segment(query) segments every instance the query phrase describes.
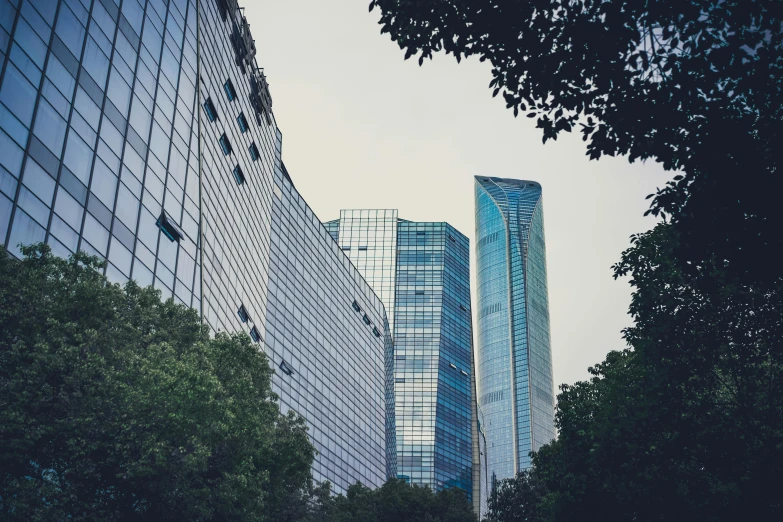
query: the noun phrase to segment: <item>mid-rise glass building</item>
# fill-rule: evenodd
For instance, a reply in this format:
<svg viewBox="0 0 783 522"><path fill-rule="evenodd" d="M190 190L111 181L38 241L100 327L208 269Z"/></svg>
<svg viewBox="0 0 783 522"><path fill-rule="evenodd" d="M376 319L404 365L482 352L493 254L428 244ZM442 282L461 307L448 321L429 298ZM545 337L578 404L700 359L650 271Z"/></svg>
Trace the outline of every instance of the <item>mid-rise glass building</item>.
<svg viewBox="0 0 783 522"><path fill-rule="evenodd" d="M267 81L257 64L255 45L237 0L0 0L0 241L16 256L19 243L47 242L60 257L81 249L107 260L106 276L119 284L131 278L199 311L214 331L245 331L267 354L276 371L273 384L284 409L294 409L306 418L318 453L313 471L316 480L330 479L339 493L357 480L374 487L396 474L391 336L383 303L332 239L292 185L282 162L282 136L276 123Z"/></svg>
<svg viewBox="0 0 783 522"><path fill-rule="evenodd" d="M326 223L327 229L385 303L393 329L395 352L394 375L395 379L397 474L408 481L433 488L460 487L473 497L477 469L473 467L475 419L473 383L472 328L470 305L469 244L467 238L445 222L413 222L400 219L396 210L341 210L340 219ZM480 456L476 446L475 457Z"/></svg>
<svg viewBox="0 0 783 522"><path fill-rule="evenodd" d="M310 435L319 454L313 467L314 478L319 481L330 480L339 493L358 480L368 487L380 487L387 477L396 476L393 365L393 342L383 304L353 265L334 242L325 228L299 194L283 166L276 169L273 202L272 245L267 309L266 350L277 370L278 390L284 408L291 407L310 421Z"/></svg>
<svg viewBox="0 0 783 522"><path fill-rule="evenodd" d="M478 176L475 180L477 292L477 368L479 405L483 414L488 456L487 471L492 480L508 479L531 465L529 454L555 438L553 380L550 342L542 190L540 184L530 181Z"/></svg>

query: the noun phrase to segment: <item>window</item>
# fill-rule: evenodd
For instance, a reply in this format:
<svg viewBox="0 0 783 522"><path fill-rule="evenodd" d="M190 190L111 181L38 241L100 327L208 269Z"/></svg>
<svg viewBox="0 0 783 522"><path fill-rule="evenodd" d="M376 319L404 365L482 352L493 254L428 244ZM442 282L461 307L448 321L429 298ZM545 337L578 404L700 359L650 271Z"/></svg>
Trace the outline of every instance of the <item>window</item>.
<svg viewBox="0 0 783 522"><path fill-rule="evenodd" d="M361 312L361 308L355 299L352 304L353 307L356 312Z"/></svg>
<svg viewBox="0 0 783 522"><path fill-rule="evenodd" d="M247 323L249 319L249 316L247 311L243 305L240 305L238 312L237 312L240 318L243 323Z"/></svg>
<svg viewBox="0 0 783 522"><path fill-rule="evenodd" d="M250 336L254 342L258 343L259 341L260 343L260 335L258 331L254 325L250 330Z"/></svg>
<svg viewBox="0 0 783 522"><path fill-rule="evenodd" d="M365 251L367 250L367 246L360 246L357 248L361 251Z"/></svg>
<svg viewBox="0 0 783 522"><path fill-rule="evenodd" d="M293 375L294 373L293 369L284 361L282 361L279 366L280 370L285 374L289 376Z"/></svg>
<svg viewBox="0 0 783 522"><path fill-rule="evenodd" d="M203 105L208 118L210 122L214 122L217 118L217 113L214 105L210 97L209 96Z"/></svg>
<svg viewBox="0 0 783 522"><path fill-rule="evenodd" d="M363 317L363 321L364 319L365 324L369 325L371 324L371 320L370 319L367 315L368 314L364 314Z"/></svg>
<svg viewBox="0 0 783 522"><path fill-rule="evenodd" d="M259 158L259 152L255 144L253 143L249 146L249 150L251 157L253 161L257 161Z"/></svg>
<svg viewBox="0 0 783 522"><path fill-rule="evenodd" d="M464 305L460 304L459 306L461 310L466 311L467 311L467 309Z"/></svg>
<svg viewBox="0 0 783 522"><path fill-rule="evenodd" d="M425 232L423 231L418 231L417 230L416 235L425 235Z"/></svg>
<svg viewBox="0 0 783 522"><path fill-rule="evenodd" d="M233 101L236 97L236 92L234 88L233 84L229 78L224 85L224 89L226 93L227 97L229 101Z"/></svg>
<svg viewBox="0 0 783 522"><path fill-rule="evenodd" d="M452 369L456 369L456 367L453 363L449 363L449 365Z"/></svg>
<svg viewBox="0 0 783 522"><path fill-rule="evenodd" d="M456 242L456 240L453 235L449 234L448 236L449 238L452 242Z"/></svg>
<svg viewBox="0 0 783 522"><path fill-rule="evenodd" d="M238 165L237 164L233 170L233 173L236 181L238 185L242 185L244 183L245 179L245 178L242 171L240 166Z"/></svg>
<svg viewBox="0 0 783 522"><path fill-rule="evenodd" d="M351 249L351 247L349 246L344 246L340 248L344 251L350 251Z"/></svg>
<svg viewBox="0 0 783 522"><path fill-rule="evenodd" d="M373 332L376 337L380 338L381 336L381 334L377 327L373 327Z"/></svg>
<svg viewBox="0 0 783 522"><path fill-rule="evenodd" d="M468 376L467 372L463 371L465 370L460 370L461 374L465 376Z"/></svg>
<svg viewBox="0 0 783 522"><path fill-rule="evenodd" d="M244 113L239 113L241 114L237 117L237 121L239 126L242 133L245 133L248 129L248 123L244 115Z"/></svg>
<svg viewBox="0 0 783 522"><path fill-rule="evenodd" d="M156 224L161 230L172 242L179 241L184 237L184 232L166 213L164 209L156 222Z"/></svg>
<svg viewBox="0 0 783 522"><path fill-rule="evenodd" d="M232 148L230 143L225 133L223 133L219 140L220 146L224 153L224 155L228 155L232 153Z"/></svg>
<svg viewBox="0 0 783 522"><path fill-rule="evenodd" d="M395 378L395 383L405 383L405 378Z"/></svg>
<svg viewBox="0 0 783 522"><path fill-rule="evenodd" d="M424 295L424 290L415 290L415 295Z"/></svg>

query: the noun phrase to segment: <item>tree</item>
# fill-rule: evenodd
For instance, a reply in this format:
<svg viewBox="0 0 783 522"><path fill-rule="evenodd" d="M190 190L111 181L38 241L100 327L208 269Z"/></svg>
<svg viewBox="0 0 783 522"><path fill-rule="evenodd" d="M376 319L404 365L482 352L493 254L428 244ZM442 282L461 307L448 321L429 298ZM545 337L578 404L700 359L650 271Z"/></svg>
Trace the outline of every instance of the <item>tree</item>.
<svg viewBox="0 0 783 522"><path fill-rule="evenodd" d="M246 335L219 334L212 339L193 309L160 300L159 292L129 282L124 288L109 284L96 270L99 260L78 252L67 261L54 257L45 245L21 248L26 258L18 262L0 247L0 495L0 508L3 520L196 520L267 521L295 492L308 489L314 452L301 417L281 414L270 381L272 373L267 360Z"/></svg>
<svg viewBox="0 0 783 522"><path fill-rule="evenodd" d="M713 255L731 261L731 270L748 278L777 278L778 264L769 254L783 249L783 237L778 232L783 222L775 201L783 185L779 173L783 152L783 87L780 76L783 69L783 3L778 0L649 0L371 0L369 9L380 8L382 29L405 50L405 59L418 54L420 63L442 50L459 60L473 55L491 64L493 96L502 93L508 107L535 119L545 141L580 128L590 157L596 160L603 155L627 155L630 160L653 158L667 169L682 172L655 194L650 212L670 216L682 239L677 256L687 267L708 261Z"/></svg>
<svg viewBox="0 0 783 522"><path fill-rule="evenodd" d="M320 499L320 503L308 522L477 522L476 517L464 491L457 488L444 489L435 493L430 488L411 485L400 479L390 479L380 488L372 490L358 483L349 487L346 495L338 495L334 497L325 496Z"/></svg>
<svg viewBox="0 0 783 522"><path fill-rule="evenodd" d="M637 236L614 270L617 276L630 275L635 291L630 309L636 323L624 332L631 349L610 353L605 361L591 369L591 381L561 386L557 408L558 439L534 455L534 469L503 485L491 502L492 522L584 520L586 512L595 520L695 520L726 521L742 519L773 520L783 517L783 508L776 485L783 470L783 287L781 282L747 284L727 271L724 262L716 260L691 274L681 270L676 255L680 238L672 225L662 224L651 231Z"/></svg>
<svg viewBox="0 0 783 522"><path fill-rule="evenodd" d="M440 51L491 62L493 95L502 93L509 108L536 119L545 141L580 128L591 159L624 153L632 161L651 158L680 173L654 196L650 210L665 221L650 233L638 235L615 269L616 276L630 275L635 290L630 311L636 324L623 333L631 349L613 353L593 368L591 381L561 387L557 408L558 440L536 453L532 470L501 486L492 499L492 521L540 520L696 520L779 519L782 511L774 486L783 468L783 309L778 252L783 251L783 215L777 211L783 134L783 3L778 0L649 0L372 0L369 8L380 7L382 30L421 63Z"/></svg>

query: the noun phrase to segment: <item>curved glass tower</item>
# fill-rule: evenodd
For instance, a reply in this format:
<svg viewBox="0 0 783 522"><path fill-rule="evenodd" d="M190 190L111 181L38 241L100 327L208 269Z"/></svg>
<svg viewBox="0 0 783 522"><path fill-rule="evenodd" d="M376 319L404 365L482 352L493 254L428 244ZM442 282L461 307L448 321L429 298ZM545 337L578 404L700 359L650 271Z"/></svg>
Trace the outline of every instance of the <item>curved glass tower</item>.
<svg viewBox="0 0 783 522"><path fill-rule="evenodd" d="M112 283L125 284L130 278L198 311L212 331L246 332L267 355L275 371L271 381L283 411L295 410L306 419L310 438L317 451L312 470L316 482L330 481L338 494L358 481L374 489L396 474L393 342L384 303L333 240L294 186L282 160L282 134L278 127L268 82L256 59L256 47L243 9L233 0L0 0L0 244L19 257L18 245L45 241L56 255L66 258L78 249L106 260L105 274Z"/></svg>
<svg viewBox="0 0 783 522"><path fill-rule="evenodd" d="M475 180L476 220L477 299L478 314L477 363L479 405L483 411L487 445L487 474L494 480L508 479L531 465L529 454L555 437L554 416L554 399L550 341L542 194L540 183L529 181L477 176Z"/></svg>

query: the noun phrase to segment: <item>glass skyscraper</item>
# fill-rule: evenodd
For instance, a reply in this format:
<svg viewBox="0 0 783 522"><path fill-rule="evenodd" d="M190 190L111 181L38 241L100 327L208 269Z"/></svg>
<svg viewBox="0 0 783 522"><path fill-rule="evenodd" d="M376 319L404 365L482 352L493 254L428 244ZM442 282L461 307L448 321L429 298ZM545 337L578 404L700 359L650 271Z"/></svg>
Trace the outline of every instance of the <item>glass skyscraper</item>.
<svg viewBox="0 0 783 522"><path fill-rule="evenodd" d="M316 480L331 480L339 493L357 480L372 487L397 474L395 452L392 340L383 303L332 239L292 185L282 161L282 136L275 120L267 80L257 64L255 44L236 0L0 0L0 242L18 256L17 244L44 241L61 257L80 249L107 260L106 276L119 284L131 278L200 311L205 322L215 331L246 331L265 353L276 371L273 384L284 409L294 409L306 418L318 453L313 469Z"/></svg>
<svg viewBox="0 0 783 522"><path fill-rule="evenodd" d="M385 303L393 328L395 355L396 446L399 477L420 485L427 485L436 490L446 487L460 487L473 497L477 468L473 468L473 458L479 456L478 447L474 450L475 412L471 377L473 373L469 270L469 244L467 238L447 223L406 221L398 218L397 210L342 210L339 219L326 223L327 229Z"/></svg>
<svg viewBox="0 0 783 522"><path fill-rule="evenodd" d="M488 473L487 462L487 445L483 413L476 400L472 400L473 416L472 430L473 450L473 487L472 498L474 510L482 521L488 510L488 502L491 489L490 477ZM475 373L475 354L473 358L472 392L474 399L478 396L477 391Z"/></svg>
<svg viewBox="0 0 783 522"><path fill-rule="evenodd" d="M529 454L555 438L553 381L550 340L542 193L540 184L530 181L478 176L475 180L477 291L477 367L479 406L483 411L488 456L487 469L492 480L508 479L531 465Z"/></svg>

